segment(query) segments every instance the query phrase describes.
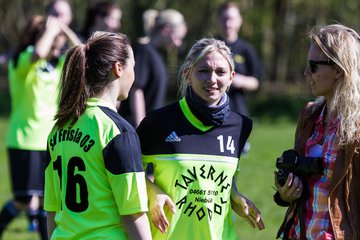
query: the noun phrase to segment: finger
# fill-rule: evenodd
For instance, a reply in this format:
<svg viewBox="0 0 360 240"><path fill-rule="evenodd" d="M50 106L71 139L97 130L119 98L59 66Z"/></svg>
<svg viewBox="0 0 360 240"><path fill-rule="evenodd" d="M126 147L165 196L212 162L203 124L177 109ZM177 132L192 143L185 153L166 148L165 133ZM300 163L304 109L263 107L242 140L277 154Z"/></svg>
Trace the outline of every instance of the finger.
<svg viewBox="0 0 360 240"><path fill-rule="evenodd" d="M261 230L265 229L265 226L263 221L260 217L260 221L257 222L257 226L259 230Z"/></svg>
<svg viewBox="0 0 360 240"><path fill-rule="evenodd" d="M275 181L275 185L276 189L279 189L281 187L278 182L278 176L276 170L274 173Z"/></svg>
<svg viewBox="0 0 360 240"><path fill-rule="evenodd" d="M264 228L264 224L262 220L260 215L256 216L249 216L249 221L250 221L252 226L254 227L252 228L257 228L259 230L263 230Z"/></svg>
<svg viewBox="0 0 360 240"><path fill-rule="evenodd" d="M168 198L167 200L166 198L166 203L169 207L173 213L174 214L176 214L176 207L172 200L170 199L172 198Z"/></svg>
<svg viewBox="0 0 360 240"><path fill-rule="evenodd" d="M164 227L161 223L161 222L156 219L157 218L152 218L152 222L153 224L159 231L163 233L165 232Z"/></svg>
<svg viewBox="0 0 360 240"><path fill-rule="evenodd" d="M261 217L261 213L258 211L255 216L255 221L256 225L259 230L263 230L264 229L264 225L263 221Z"/></svg>
<svg viewBox="0 0 360 240"><path fill-rule="evenodd" d="M159 217L153 220L153 223L155 227L159 229L162 233L166 233L167 227L166 223L162 217L160 215Z"/></svg>
<svg viewBox="0 0 360 240"><path fill-rule="evenodd" d="M247 216L249 215L250 208L249 210L250 207L248 203L245 201L247 200L243 201L242 200L243 204L242 206L244 214Z"/></svg>
<svg viewBox="0 0 360 240"><path fill-rule="evenodd" d="M249 224L251 226L254 228L256 228L255 223L252 221L250 216L246 216L244 217L245 219Z"/></svg>
<svg viewBox="0 0 360 240"><path fill-rule="evenodd" d="M167 219L164 211L163 208L161 208L159 209L160 213L159 211L160 216L159 219L160 219L163 226L165 227L169 226L169 223Z"/></svg>
<svg viewBox="0 0 360 240"><path fill-rule="evenodd" d="M291 187L292 184L294 179L293 173L289 173L289 174L286 181L285 185L289 187Z"/></svg>
<svg viewBox="0 0 360 240"><path fill-rule="evenodd" d="M151 218L151 220L156 228L160 230L163 233L165 233L167 228L168 224L167 220L162 208L163 207L157 207L151 210L150 214Z"/></svg>
<svg viewBox="0 0 360 240"><path fill-rule="evenodd" d="M294 196L298 197L299 193L301 193L302 189L302 185L301 181L299 177L294 176L294 179L293 184L291 188L291 194Z"/></svg>

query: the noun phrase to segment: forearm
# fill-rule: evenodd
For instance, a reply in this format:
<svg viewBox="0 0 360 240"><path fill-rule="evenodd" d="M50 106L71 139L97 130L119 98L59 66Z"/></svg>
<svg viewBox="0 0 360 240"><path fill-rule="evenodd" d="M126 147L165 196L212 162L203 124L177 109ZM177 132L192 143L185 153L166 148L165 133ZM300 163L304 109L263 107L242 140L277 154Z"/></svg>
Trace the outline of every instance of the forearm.
<svg viewBox="0 0 360 240"><path fill-rule="evenodd" d="M39 39L36 43L35 46L35 53L34 60L41 58L45 58L48 56L53 44L54 40L56 37L58 33L57 33L54 31L50 30L46 30L45 32Z"/></svg>
<svg viewBox="0 0 360 240"><path fill-rule="evenodd" d="M33 60L35 61L39 58L46 58L49 54L53 45L54 40L61 31L61 29L60 25L58 21L55 17L49 16L46 21L45 30L45 31L36 42L35 45L35 55Z"/></svg>
<svg viewBox="0 0 360 240"><path fill-rule="evenodd" d="M68 39L70 44L73 46L81 44L81 42L77 35L66 25L64 23L62 26L62 31L64 32Z"/></svg>
<svg viewBox="0 0 360 240"><path fill-rule="evenodd" d="M48 238L50 239L53 232L56 227L55 218L56 213L54 212L47 212L47 224Z"/></svg>
<svg viewBox="0 0 360 240"><path fill-rule="evenodd" d="M145 117L146 113L145 99L144 92L140 89L135 89L134 91L133 102L131 103L134 114L134 118L136 126L138 126L144 117Z"/></svg>
<svg viewBox="0 0 360 240"><path fill-rule="evenodd" d="M231 86L236 89L243 89L250 92L253 91L257 90L259 87L259 80L253 76L247 76L236 73Z"/></svg>
<svg viewBox="0 0 360 240"><path fill-rule="evenodd" d="M129 238L130 239L142 240L151 239L151 234L149 221L147 216L145 212L141 212L143 213L140 213L129 215L122 216L122 221Z"/></svg>

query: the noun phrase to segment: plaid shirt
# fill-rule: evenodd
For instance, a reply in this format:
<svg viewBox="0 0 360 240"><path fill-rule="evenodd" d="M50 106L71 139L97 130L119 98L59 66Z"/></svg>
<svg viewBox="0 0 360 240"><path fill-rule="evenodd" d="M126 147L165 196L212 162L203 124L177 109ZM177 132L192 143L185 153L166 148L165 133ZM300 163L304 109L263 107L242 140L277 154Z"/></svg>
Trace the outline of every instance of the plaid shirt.
<svg viewBox="0 0 360 240"><path fill-rule="evenodd" d="M327 201L329 193L329 186L337 153L336 144L336 133L338 129L339 120L337 117L331 121L329 125L327 134L324 139L325 130L324 125L326 106L325 104L320 115L316 121L313 135L307 140L305 154L308 157L322 157L324 165L324 174L311 177L307 179L309 190L309 198L307 199L303 215L305 219L306 233L306 239L330 240L334 238L329 214ZM292 239L299 239L300 233L300 226L297 218L294 223L294 224L290 231L290 235ZM323 137L324 140L321 146L321 144Z"/></svg>

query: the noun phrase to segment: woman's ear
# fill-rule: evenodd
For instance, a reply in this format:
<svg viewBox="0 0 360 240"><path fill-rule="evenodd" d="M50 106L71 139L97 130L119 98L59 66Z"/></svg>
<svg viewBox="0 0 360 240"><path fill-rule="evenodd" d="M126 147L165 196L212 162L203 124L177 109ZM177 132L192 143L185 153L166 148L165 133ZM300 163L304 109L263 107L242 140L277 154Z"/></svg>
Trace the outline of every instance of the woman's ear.
<svg viewBox="0 0 360 240"><path fill-rule="evenodd" d="M230 85L231 85L233 80L235 76L235 71L231 71L230 75L229 84L228 86L230 87Z"/></svg>
<svg viewBox="0 0 360 240"><path fill-rule="evenodd" d="M339 67L337 67L336 70L336 79L343 79L344 75L344 71Z"/></svg>
<svg viewBox="0 0 360 240"><path fill-rule="evenodd" d="M122 71L121 67L120 62L116 62L114 65L113 72L114 70L114 76L115 74L116 78L119 78L121 75Z"/></svg>

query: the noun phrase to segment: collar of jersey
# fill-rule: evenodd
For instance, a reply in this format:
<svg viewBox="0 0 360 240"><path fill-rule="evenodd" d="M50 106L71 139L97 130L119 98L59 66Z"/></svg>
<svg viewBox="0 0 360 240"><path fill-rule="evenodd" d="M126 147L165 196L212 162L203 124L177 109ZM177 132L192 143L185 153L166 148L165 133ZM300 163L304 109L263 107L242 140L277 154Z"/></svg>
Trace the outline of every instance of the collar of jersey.
<svg viewBox="0 0 360 240"><path fill-rule="evenodd" d="M191 111L186 101L185 97L183 97L179 102L180 107L183 113L189 122L195 127L204 132L214 127L214 125L208 126L204 125Z"/></svg>
<svg viewBox="0 0 360 240"><path fill-rule="evenodd" d="M116 108L109 103L103 100L96 98L89 98L87 102L87 105L90 106L101 106L109 108L116 112L117 112Z"/></svg>

